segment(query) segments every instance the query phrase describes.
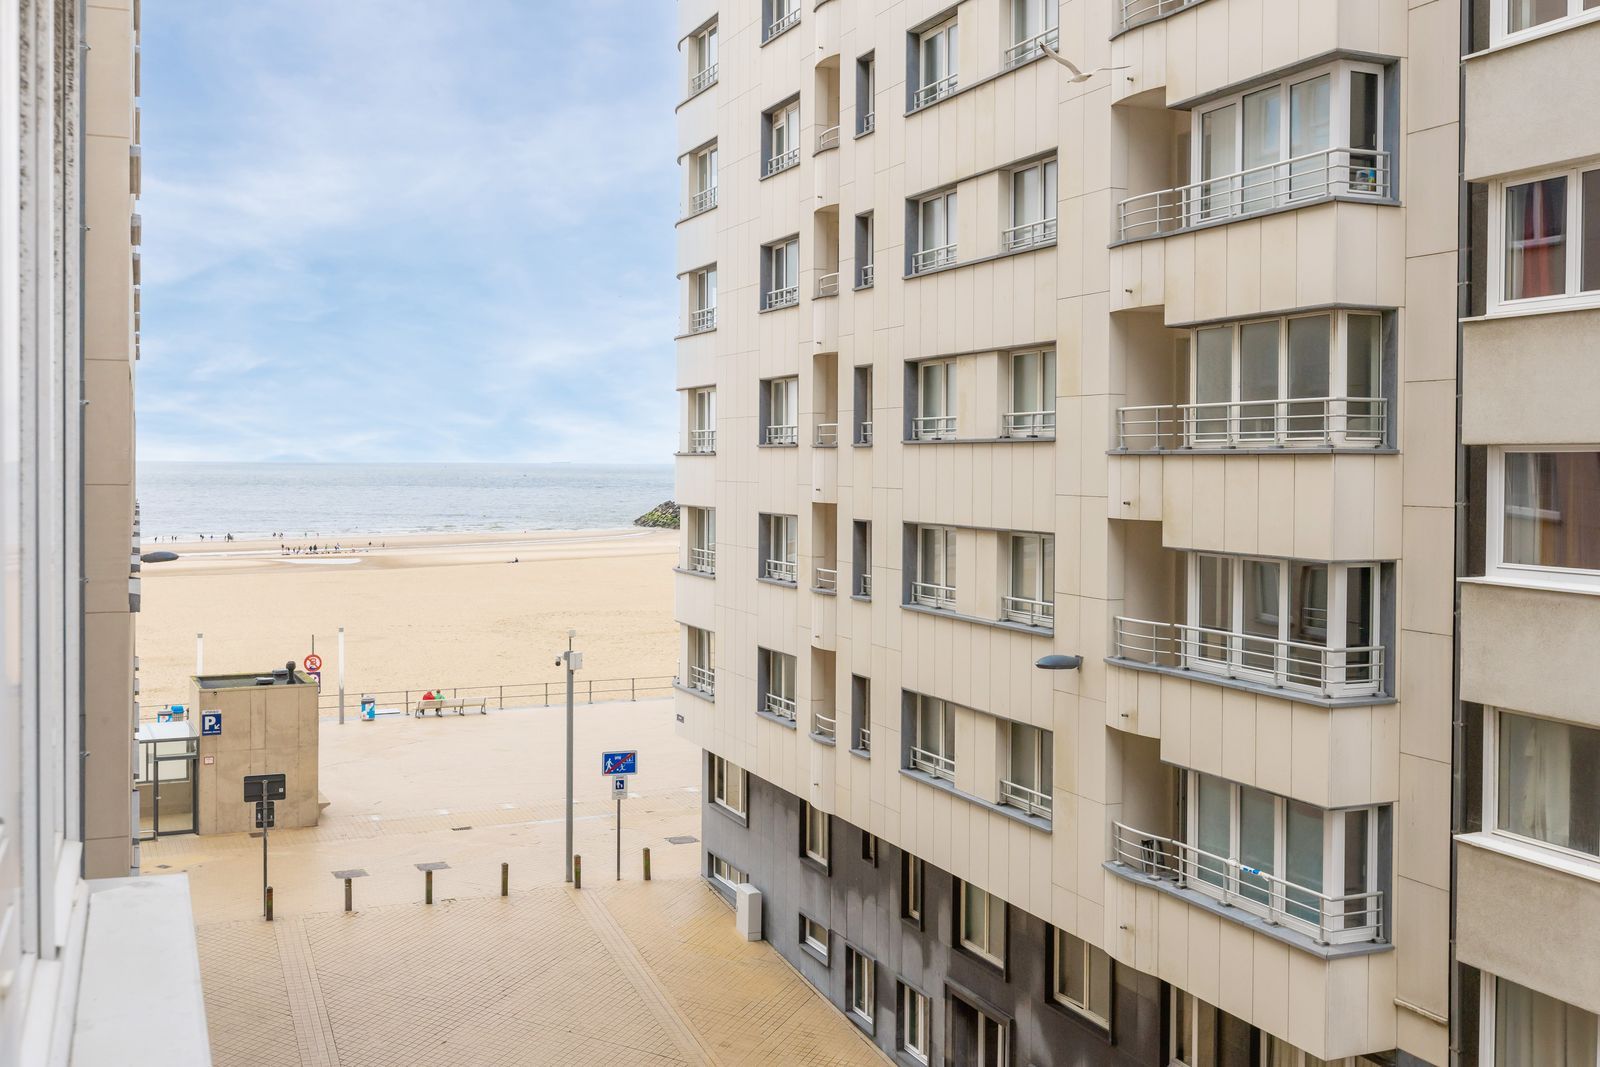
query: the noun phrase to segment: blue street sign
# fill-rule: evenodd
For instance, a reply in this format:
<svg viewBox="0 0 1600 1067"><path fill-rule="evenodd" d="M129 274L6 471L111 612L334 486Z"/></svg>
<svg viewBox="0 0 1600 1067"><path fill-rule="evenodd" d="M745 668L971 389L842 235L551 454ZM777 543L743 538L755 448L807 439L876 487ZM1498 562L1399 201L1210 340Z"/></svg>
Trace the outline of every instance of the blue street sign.
<svg viewBox="0 0 1600 1067"><path fill-rule="evenodd" d="M602 774L608 776L637 774L637 751L621 751L619 752L605 752L602 756Z"/></svg>
<svg viewBox="0 0 1600 1067"><path fill-rule="evenodd" d="M201 735L210 736L220 735L222 731L222 715L220 711L201 712Z"/></svg>
<svg viewBox="0 0 1600 1067"><path fill-rule="evenodd" d="M620 798L626 795L628 787L627 782L627 778L623 776L618 776L613 779L613 788L614 794Z"/></svg>

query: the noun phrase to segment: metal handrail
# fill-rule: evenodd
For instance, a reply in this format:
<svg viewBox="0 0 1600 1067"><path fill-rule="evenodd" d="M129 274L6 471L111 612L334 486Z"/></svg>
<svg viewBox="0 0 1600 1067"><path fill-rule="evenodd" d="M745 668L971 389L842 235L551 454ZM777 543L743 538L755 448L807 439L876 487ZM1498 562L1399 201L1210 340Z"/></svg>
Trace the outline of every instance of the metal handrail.
<svg viewBox="0 0 1600 1067"><path fill-rule="evenodd" d="M1121 27L1125 30L1137 25L1148 22L1175 12L1199 2L1199 0L1122 0Z"/></svg>
<svg viewBox="0 0 1600 1067"><path fill-rule="evenodd" d="M912 598L915 603L925 606L940 608L954 607L956 591L954 587L940 584L914 581L912 585Z"/></svg>
<svg viewBox="0 0 1600 1067"><path fill-rule="evenodd" d="M797 579L797 564L793 561L769 559L765 562L764 574L767 578L790 583L795 583Z"/></svg>
<svg viewBox="0 0 1600 1067"><path fill-rule="evenodd" d="M698 191L692 195L690 205L690 216L697 215L713 208L717 205L718 186L714 185Z"/></svg>
<svg viewBox="0 0 1600 1067"><path fill-rule="evenodd" d="M691 95L704 91L718 80L719 63L713 63L692 75L690 83L690 91Z"/></svg>
<svg viewBox="0 0 1600 1067"><path fill-rule="evenodd" d="M1006 412L1003 417L1002 435L1009 438L1030 437L1034 438L1047 437L1054 437L1056 428L1056 412L1052 410Z"/></svg>
<svg viewBox="0 0 1600 1067"><path fill-rule="evenodd" d="M863 135L873 132L875 128L875 112L867 112L859 117L858 126L858 135Z"/></svg>
<svg viewBox="0 0 1600 1067"><path fill-rule="evenodd" d="M1046 218L1034 222L1021 224L1004 230L1002 234L1004 250L1013 251L1047 244L1055 241L1057 237L1057 220L1053 218Z"/></svg>
<svg viewBox="0 0 1600 1067"><path fill-rule="evenodd" d="M874 274L874 263L868 263L860 267L859 272L859 288L873 287L875 281Z"/></svg>
<svg viewBox="0 0 1600 1067"><path fill-rule="evenodd" d="M873 420L863 420L858 427L857 444L870 445L873 443Z"/></svg>
<svg viewBox="0 0 1600 1067"><path fill-rule="evenodd" d="M812 711L812 733L818 736L826 738L836 738L837 734L836 727L836 716L828 716L820 712Z"/></svg>
<svg viewBox="0 0 1600 1067"><path fill-rule="evenodd" d="M913 419L913 438L917 440L941 440L954 437L957 427L957 417L953 415L944 415L940 416L918 416Z"/></svg>
<svg viewBox="0 0 1600 1067"><path fill-rule="evenodd" d="M909 760L912 768L933 776L953 781L955 776L955 762L953 758L917 747L912 745L909 750Z"/></svg>
<svg viewBox="0 0 1600 1067"><path fill-rule="evenodd" d="M689 687L701 691L709 695L714 695L715 689L715 676L714 669L698 665L691 665L689 669Z"/></svg>
<svg viewBox="0 0 1600 1067"><path fill-rule="evenodd" d="M1018 43L1007 49L1003 58L1003 69L1010 69L1044 53L1045 46L1055 50L1058 46L1059 29L1053 27Z"/></svg>
<svg viewBox="0 0 1600 1067"><path fill-rule="evenodd" d="M1052 817L1052 796L1048 793L1036 790L1007 779L999 779L999 798L1001 803L1016 807L1035 815L1047 818Z"/></svg>
<svg viewBox="0 0 1600 1067"><path fill-rule="evenodd" d="M839 287L838 285L839 275L837 271L819 276L817 280L816 295L819 298L837 296Z"/></svg>
<svg viewBox="0 0 1600 1067"><path fill-rule="evenodd" d="M819 132L816 143L816 152L820 152L828 149L837 148L839 144L839 125L836 124Z"/></svg>
<svg viewBox="0 0 1600 1067"><path fill-rule="evenodd" d="M1134 663L1177 668L1266 684L1274 687L1309 691L1328 697L1367 695L1382 691L1385 649L1379 645L1332 647L1210 628L1117 616L1114 621L1114 655Z"/></svg>
<svg viewBox="0 0 1600 1067"><path fill-rule="evenodd" d="M822 592L832 593L837 591L837 568L823 567L819 565L815 567L813 589Z"/></svg>
<svg viewBox="0 0 1600 1067"><path fill-rule="evenodd" d="M690 452L694 454L711 454L715 452L716 446L716 429L691 429L689 433Z"/></svg>
<svg viewBox="0 0 1600 1067"><path fill-rule="evenodd" d="M1117 204L1118 238L1124 240L1162 236L1199 226L1330 196L1346 195L1378 198L1387 196L1390 182L1389 154L1383 151L1330 148L1185 185L1129 197Z"/></svg>
<svg viewBox="0 0 1600 1067"><path fill-rule="evenodd" d="M689 551L690 570L706 574L715 574L715 562L716 554L714 548L703 548L691 547Z"/></svg>
<svg viewBox="0 0 1600 1067"><path fill-rule="evenodd" d="M765 174L770 176L790 168L798 164L800 155L798 147L770 157L767 161Z"/></svg>
<svg viewBox="0 0 1600 1067"><path fill-rule="evenodd" d="M765 436L765 443L771 445L791 445L798 444L798 424L773 424L766 427Z"/></svg>
<svg viewBox="0 0 1600 1067"><path fill-rule="evenodd" d="M949 244L915 252L912 259L912 274L919 273L941 266L947 265L955 262L956 254L956 243Z"/></svg>
<svg viewBox="0 0 1600 1067"><path fill-rule="evenodd" d="M857 586L857 595L870 599L872 595L872 575L870 570L861 573L858 579Z"/></svg>
<svg viewBox="0 0 1600 1067"><path fill-rule="evenodd" d="M1130 406L1118 409L1118 447L1127 450L1195 450L1239 448L1346 447L1374 447L1382 444L1387 434L1388 400L1382 397L1311 397L1301 398L1195 404Z"/></svg>
<svg viewBox="0 0 1600 1067"><path fill-rule="evenodd" d="M790 286L785 288L770 290L765 295L765 308L770 309L794 306L798 301L798 286Z"/></svg>
<svg viewBox="0 0 1600 1067"><path fill-rule="evenodd" d="M857 735L857 743L856 748L860 751L870 751L870 746L871 732L870 727L865 727L858 728Z"/></svg>
<svg viewBox="0 0 1600 1067"><path fill-rule="evenodd" d="M955 72L941 79L921 86L916 92L914 99L914 109L927 106L951 94L957 88L958 76Z"/></svg>
<svg viewBox="0 0 1600 1067"><path fill-rule="evenodd" d="M362 697L372 697L380 706L391 705L410 709L425 692L448 693L450 699L483 697L487 706L499 709L552 706L565 700L565 678L550 681L459 686L455 687L421 686L407 689L363 690L353 685L346 688L347 711L357 708ZM676 677L665 675L598 679L578 678L574 682L576 699L584 704L612 700L636 700L642 697L671 695ZM319 715L335 715L339 709L339 695L335 687L330 686L318 696ZM140 720L154 720L157 715L169 712L172 704L140 704Z"/></svg>
<svg viewBox="0 0 1600 1067"><path fill-rule="evenodd" d="M1154 880L1174 881L1179 888L1200 893L1264 918L1269 923L1300 932L1322 945L1382 940L1383 893L1378 890L1333 896L1226 857L1205 851L1182 841L1114 822L1111 860L1119 865L1134 868Z"/></svg>
<svg viewBox="0 0 1600 1067"><path fill-rule="evenodd" d="M1037 627L1049 628L1053 627L1054 615L1054 602L1004 594L1001 599L1003 617L1007 620Z"/></svg>
<svg viewBox="0 0 1600 1067"><path fill-rule="evenodd" d="M818 447L835 447L838 443L838 423L834 422L816 423L814 443Z"/></svg>
<svg viewBox="0 0 1600 1067"><path fill-rule="evenodd" d="M694 309L691 314L690 323L690 333L696 333L707 332L716 328L717 316L716 306L706 308Z"/></svg>
<svg viewBox="0 0 1600 1067"><path fill-rule="evenodd" d="M798 3L793 9L778 18L768 26L764 41L769 41L781 33L798 23L800 16L800 10Z"/></svg>
<svg viewBox="0 0 1600 1067"><path fill-rule="evenodd" d="M764 704L766 712L791 721L795 721L797 714L797 708L796 701L792 698L787 698L774 693L766 693Z"/></svg>

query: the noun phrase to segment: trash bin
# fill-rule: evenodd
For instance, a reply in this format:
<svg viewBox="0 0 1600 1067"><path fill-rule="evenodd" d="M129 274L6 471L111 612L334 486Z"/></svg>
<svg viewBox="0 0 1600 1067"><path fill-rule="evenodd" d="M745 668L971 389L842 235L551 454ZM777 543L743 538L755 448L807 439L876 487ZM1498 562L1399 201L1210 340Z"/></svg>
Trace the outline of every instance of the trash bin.
<svg viewBox="0 0 1600 1067"><path fill-rule="evenodd" d="M374 696L363 694L360 700L360 717L366 721L374 721L376 713L376 702Z"/></svg>

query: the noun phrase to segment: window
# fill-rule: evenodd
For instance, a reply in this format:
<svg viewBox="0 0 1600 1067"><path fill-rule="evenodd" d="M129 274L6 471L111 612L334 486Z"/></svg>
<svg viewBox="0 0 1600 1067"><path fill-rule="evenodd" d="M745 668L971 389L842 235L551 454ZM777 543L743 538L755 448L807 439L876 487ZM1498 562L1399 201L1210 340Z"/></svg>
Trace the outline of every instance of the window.
<svg viewBox="0 0 1600 1067"><path fill-rule="evenodd" d="M1491 231L1500 233L1504 248L1496 260L1501 278L1490 290L1498 295L1497 306L1539 301L1534 307L1593 303L1600 298L1600 168L1591 163L1587 168L1575 168L1526 181L1500 183L1492 200L1501 218Z"/></svg>
<svg viewBox="0 0 1600 1067"><path fill-rule="evenodd" d="M853 748L860 753L870 753L871 743L870 693L870 678L858 675L852 675L851 686L851 736Z"/></svg>
<svg viewBox="0 0 1600 1067"><path fill-rule="evenodd" d="M1191 334L1190 374L1192 402L1183 412L1183 447L1281 447L1304 446L1367 447L1383 444L1387 428L1387 405L1381 397L1383 333L1382 317L1372 313L1338 312L1279 318L1202 328Z"/></svg>
<svg viewBox="0 0 1600 1067"><path fill-rule="evenodd" d="M718 73L718 28L716 23L712 23L693 37L690 50L691 72L689 91L691 95L698 93L709 87L717 81Z"/></svg>
<svg viewBox="0 0 1600 1067"><path fill-rule="evenodd" d="M715 575L716 549L715 508L686 507L685 512L685 522L689 548L688 569L694 572L709 575Z"/></svg>
<svg viewBox="0 0 1600 1067"><path fill-rule="evenodd" d="M691 300L690 333L700 333L715 329L717 321L717 270L714 265L694 272L691 277Z"/></svg>
<svg viewBox="0 0 1600 1067"><path fill-rule="evenodd" d="M1057 162L1052 159L1011 173L1011 206L1010 227L1002 234L1002 247L1009 252L1054 243L1057 233ZM1055 0L1049 0L1053 8Z"/></svg>
<svg viewBox="0 0 1600 1067"><path fill-rule="evenodd" d="M867 288L874 286L874 280L873 213L867 212L856 216L856 238L857 288Z"/></svg>
<svg viewBox="0 0 1600 1067"><path fill-rule="evenodd" d="M1250 1025L1189 994L1173 989L1169 996L1171 1064L1186 1067L1256 1067L1252 1053L1257 1033Z"/></svg>
<svg viewBox="0 0 1600 1067"><path fill-rule="evenodd" d="M796 582L797 564L797 538L798 520L795 515L761 515L761 548L763 561L761 576L773 580L792 584Z"/></svg>
<svg viewBox="0 0 1600 1067"><path fill-rule="evenodd" d="M1111 1017L1111 959L1104 951L1065 931L1057 929L1054 938L1052 994L1056 1000L1103 1027L1109 1028Z"/></svg>
<svg viewBox="0 0 1600 1067"><path fill-rule="evenodd" d="M719 857L708 853L707 858L709 875L715 880L732 889L738 885L748 883L749 879L745 873Z"/></svg>
<svg viewBox="0 0 1600 1067"><path fill-rule="evenodd" d="M830 864L830 818L828 814L808 803L802 803L803 837L802 846L804 856L826 867Z"/></svg>
<svg viewBox="0 0 1600 1067"><path fill-rule="evenodd" d="M1484 973L1480 995L1480 1063L1485 1067L1592 1067L1600 1061L1598 1030L1600 1023L1595 1014L1501 978Z"/></svg>
<svg viewBox="0 0 1600 1067"><path fill-rule="evenodd" d="M913 109L923 107L951 94L957 88L958 56L958 22L953 18L917 35L915 92L912 105Z"/></svg>
<svg viewBox="0 0 1600 1067"><path fill-rule="evenodd" d="M857 59L857 92L856 103L857 125L857 137L872 132L875 128L875 53L869 53Z"/></svg>
<svg viewBox="0 0 1600 1067"><path fill-rule="evenodd" d="M1600 9L1600 0L1493 0L1493 40L1498 44L1507 37L1544 27L1559 20L1577 18L1586 12Z"/></svg>
<svg viewBox="0 0 1600 1067"><path fill-rule="evenodd" d="M1541 450L1495 449L1489 454L1490 518L1488 524L1489 572L1512 579L1539 579L1593 586L1600 585L1600 450L1556 446Z"/></svg>
<svg viewBox="0 0 1600 1067"><path fill-rule="evenodd" d="M718 175L718 146L714 143L695 153L692 159L692 185L689 216L696 215L715 207L717 203Z"/></svg>
<svg viewBox="0 0 1600 1067"><path fill-rule="evenodd" d="M758 652L758 661L762 696L761 711L792 723L796 720L795 678L795 657L761 648Z"/></svg>
<svg viewBox="0 0 1600 1067"><path fill-rule="evenodd" d="M954 263L956 259L957 194L955 189L916 202L915 223L916 242L910 272L914 274Z"/></svg>
<svg viewBox="0 0 1600 1067"><path fill-rule="evenodd" d="M899 1049L918 1062L925 1064L930 1063L930 1051L931 1011L929 998L908 985L901 982L899 1000L900 1006L898 1044Z"/></svg>
<svg viewBox="0 0 1600 1067"><path fill-rule="evenodd" d="M688 681L689 687L709 695L715 695L715 678L714 633L697 627L687 627L688 664Z"/></svg>
<svg viewBox="0 0 1600 1067"><path fill-rule="evenodd" d="M870 599L872 592L872 577L871 522L864 520L852 521L853 571L852 595L864 599Z"/></svg>
<svg viewBox="0 0 1600 1067"><path fill-rule="evenodd" d="M956 601L956 530L944 527L923 526L916 528L916 569L911 591L913 604L936 608L954 608Z"/></svg>
<svg viewBox="0 0 1600 1067"><path fill-rule="evenodd" d="M823 924L819 923L802 913L799 917L800 940L803 946L809 949L824 962L827 962L829 954L829 931Z"/></svg>
<svg viewBox="0 0 1600 1067"><path fill-rule="evenodd" d="M798 378L790 377L770 380L763 384L764 394L762 398L764 411L762 443L768 445L798 445Z"/></svg>
<svg viewBox="0 0 1600 1067"><path fill-rule="evenodd" d="M1600 802L1596 798L1596 782L1600 780L1600 729L1529 716L1503 709L1485 708L1488 736L1494 740L1486 770L1484 826L1502 834L1521 838L1591 858L1600 859Z"/></svg>
<svg viewBox="0 0 1600 1067"><path fill-rule="evenodd" d="M745 772L731 762L708 752L711 793L714 802L740 816L747 816L746 799Z"/></svg>
<svg viewBox="0 0 1600 1067"><path fill-rule="evenodd" d="M861 859L875 867L878 861L879 844L878 837L864 830L860 832L861 842Z"/></svg>
<svg viewBox="0 0 1600 1067"><path fill-rule="evenodd" d="M794 306L798 301L799 257L799 246L797 237L764 247L762 267L763 284L762 308L766 310Z"/></svg>
<svg viewBox="0 0 1600 1067"><path fill-rule="evenodd" d="M875 964L873 960L850 946L846 946L846 995L850 1013L871 1028L875 1018Z"/></svg>
<svg viewBox="0 0 1600 1067"><path fill-rule="evenodd" d="M999 966L1005 966L1006 906L1004 901L966 882L960 884L960 902L959 931L961 946Z"/></svg>
<svg viewBox="0 0 1600 1067"><path fill-rule="evenodd" d="M690 414L689 451L694 454L710 454L716 451L716 391L713 387L692 390L689 400Z"/></svg>
<svg viewBox="0 0 1600 1067"><path fill-rule="evenodd" d="M1054 438L1056 426L1056 355L1053 349L1012 353L1010 360L1011 391L1009 408L1004 415L1002 431L1007 438Z"/></svg>
<svg viewBox="0 0 1600 1067"><path fill-rule="evenodd" d="M953 360L936 360L915 364L917 400L917 413L912 422L913 440L947 440L956 437L958 415L957 363Z"/></svg>
<svg viewBox="0 0 1600 1067"><path fill-rule="evenodd" d="M909 852L902 852L901 879L901 917L921 925L923 919L925 870L923 861Z"/></svg>
<svg viewBox="0 0 1600 1067"><path fill-rule="evenodd" d="M1053 787L1053 733L1028 724L1011 722L1008 734L1008 767L999 784L999 798L1002 803L1046 819L1051 818Z"/></svg>
<svg viewBox="0 0 1600 1067"><path fill-rule="evenodd" d="M763 117L763 139L766 149L763 176L771 175L795 166L799 161L799 101L796 99L766 112Z"/></svg>
<svg viewBox="0 0 1600 1067"><path fill-rule="evenodd" d="M1003 617L1007 620L1035 627L1052 628L1054 604L1054 539L1052 535L1024 533L1009 535L1009 592L1002 597Z"/></svg>
<svg viewBox="0 0 1600 1067"><path fill-rule="evenodd" d="M1200 185L1188 210L1187 224L1262 211L1309 199L1342 195L1387 196L1389 181L1387 154L1382 148L1382 68L1364 64L1341 63L1296 75L1293 79L1245 93L1194 111L1192 138L1201 149L1195 154L1193 180Z"/></svg>
<svg viewBox="0 0 1600 1067"><path fill-rule="evenodd" d="M1009 1067L1009 1027L1005 1020L991 1016L984 1010L969 1002L951 990L947 997L947 1031L951 1045L947 1052L947 1062L978 1067Z"/></svg>
<svg viewBox="0 0 1600 1067"><path fill-rule="evenodd" d="M1382 692L1384 650L1379 643L1379 580L1377 564L1338 564L1231 557L1192 552L1189 567L1189 625L1180 628L1183 666L1277 686L1311 691L1328 697Z"/></svg>
<svg viewBox="0 0 1600 1067"><path fill-rule="evenodd" d="M763 7L765 18L765 31L763 35L763 43L769 41L798 23L800 17L799 0L764 0Z"/></svg>
<svg viewBox="0 0 1600 1067"><path fill-rule="evenodd" d="M871 365L855 367L854 382L854 404L855 430L854 441L856 445L871 446L873 438L873 369Z"/></svg>
<svg viewBox="0 0 1600 1067"><path fill-rule="evenodd" d="M912 744L909 755L912 768L936 777L953 780L955 772L955 716L952 706L940 699L917 694L910 697L912 718L911 726Z"/></svg>
<svg viewBox="0 0 1600 1067"><path fill-rule="evenodd" d="M1003 55L1003 65L1007 68L1014 67L1043 54L1043 47L1056 48L1058 37L1059 0L1012 0L1012 44Z"/></svg>

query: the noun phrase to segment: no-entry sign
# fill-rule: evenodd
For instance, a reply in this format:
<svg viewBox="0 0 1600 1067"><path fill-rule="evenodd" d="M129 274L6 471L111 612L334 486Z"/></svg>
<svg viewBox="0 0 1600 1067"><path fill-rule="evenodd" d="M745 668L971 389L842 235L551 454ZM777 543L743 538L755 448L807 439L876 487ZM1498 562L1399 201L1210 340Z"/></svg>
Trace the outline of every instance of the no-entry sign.
<svg viewBox="0 0 1600 1067"><path fill-rule="evenodd" d="M309 672L315 673L321 671L323 665L323 661L321 657L315 653L311 653L306 656L303 662L304 668Z"/></svg>

